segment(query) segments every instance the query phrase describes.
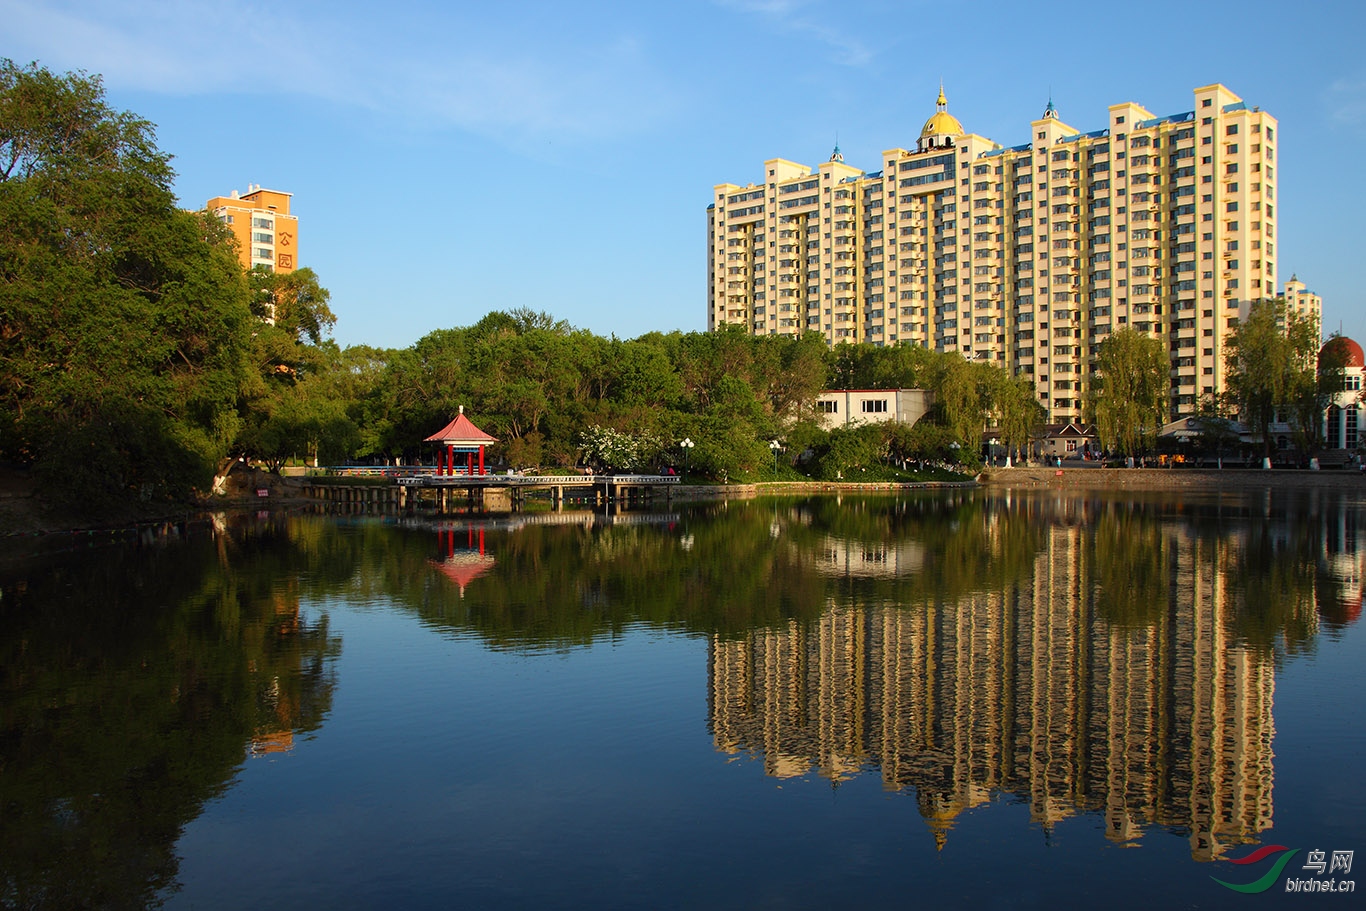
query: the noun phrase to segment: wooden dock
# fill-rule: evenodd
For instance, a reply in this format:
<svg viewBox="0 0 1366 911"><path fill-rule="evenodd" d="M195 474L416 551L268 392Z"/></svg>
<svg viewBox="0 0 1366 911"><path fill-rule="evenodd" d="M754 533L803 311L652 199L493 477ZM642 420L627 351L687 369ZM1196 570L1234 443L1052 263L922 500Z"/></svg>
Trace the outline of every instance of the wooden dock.
<svg viewBox="0 0 1366 911"><path fill-rule="evenodd" d="M677 475L527 475L505 474L460 474L450 475L418 474L395 479L398 485L405 490L464 491L472 500L482 500L485 492L493 490L508 491L514 505L520 505L529 491L548 491L552 504L562 503L568 490L591 493L598 506L621 500L649 500L662 491L667 502L673 487L680 483Z"/></svg>
<svg viewBox="0 0 1366 911"><path fill-rule="evenodd" d="M441 474L424 471L400 471L382 473L392 483L363 486L328 482L328 478L316 478L306 487L309 497L341 503L406 507L422 500L434 500L437 508L443 510L451 504L452 495L461 495L470 505L485 506L487 500L505 497L511 507L518 508L529 495L539 492L547 493L551 503L559 507L567 498L592 500L595 505L603 506L614 503L651 501L661 494L669 503L672 489L681 481L677 475L534 475L465 473Z"/></svg>

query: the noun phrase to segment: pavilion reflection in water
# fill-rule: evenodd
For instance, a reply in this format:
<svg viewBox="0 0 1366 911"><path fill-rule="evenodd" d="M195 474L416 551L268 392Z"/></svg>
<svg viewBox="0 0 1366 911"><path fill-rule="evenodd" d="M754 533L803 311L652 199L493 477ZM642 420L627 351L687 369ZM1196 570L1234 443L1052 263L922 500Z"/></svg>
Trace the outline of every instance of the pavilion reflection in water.
<svg viewBox="0 0 1366 911"><path fill-rule="evenodd" d="M1219 856L1228 845L1253 840L1272 822L1274 657L1233 641L1228 615L1233 608L1221 546L1177 531L1165 582L1170 601L1149 624L1121 626L1098 615L1088 591L1084 527L1052 524L1034 561L1033 577L1002 591L976 592L949 603L933 600L899 605L835 603L816 622L752 631L736 641L713 637L709 647L709 715L717 750L761 756L768 774L784 778L816 772L836 783L876 765L888 790L915 789L922 814L941 848L958 814L1004 792L1028 801L1033 819L1044 828L1081 811L1103 814L1107 836L1119 842L1135 841L1149 824L1189 831L1192 856L1205 861ZM831 538L824 549L827 569L842 574L862 572L870 577L912 571L922 558L915 544L875 546Z"/></svg>

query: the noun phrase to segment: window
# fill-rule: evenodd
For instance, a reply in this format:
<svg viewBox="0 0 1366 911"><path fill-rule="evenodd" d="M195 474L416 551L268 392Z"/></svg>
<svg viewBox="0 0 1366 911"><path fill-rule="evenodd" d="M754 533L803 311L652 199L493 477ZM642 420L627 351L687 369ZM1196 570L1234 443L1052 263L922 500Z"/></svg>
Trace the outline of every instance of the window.
<svg viewBox="0 0 1366 911"><path fill-rule="evenodd" d="M273 229L273 222L270 218L257 217L253 217L252 224L252 228L258 228Z"/></svg>
<svg viewBox="0 0 1366 911"><path fill-rule="evenodd" d="M253 242L260 243L266 243L268 244L273 243L273 235L268 233L255 232L252 237Z"/></svg>
<svg viewBox="0 0 1366 911"><path fill-rule="evenodd" d="M821 413L830 414L838 413L838 401L817 401L817 411Z"/></svg>
<svg viewBox="0 0 1366 911"><path fill-rule="evenodd" d="M1231 124L1226 127L1226 135L1234 135L1238 134L1238 124Z"/></svg>
<svg viewBox="0 0 1366 911"><path fill-rule="evenodd" d="M886 413L888 409L887 406L887 400L883 399L881 400L866 400L861 403L861 409L863 413Z"/></svg>

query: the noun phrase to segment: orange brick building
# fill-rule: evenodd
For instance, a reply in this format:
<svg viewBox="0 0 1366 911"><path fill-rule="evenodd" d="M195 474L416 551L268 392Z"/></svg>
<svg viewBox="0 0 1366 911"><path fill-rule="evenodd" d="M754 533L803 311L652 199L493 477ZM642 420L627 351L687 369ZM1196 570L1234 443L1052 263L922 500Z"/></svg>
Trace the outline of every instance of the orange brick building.
<svg viewBox="0 0 1366 911"><path fill-rule="evenodd" d="M293 272L298 266L298 218L290 214L291 194L262 188L258 185L249 185L248 193L240 194L235 190L228 196L218 196L207 201L206 208L228 226L237 240L240 259L245 269L260 267L279 272Z"/></svg>

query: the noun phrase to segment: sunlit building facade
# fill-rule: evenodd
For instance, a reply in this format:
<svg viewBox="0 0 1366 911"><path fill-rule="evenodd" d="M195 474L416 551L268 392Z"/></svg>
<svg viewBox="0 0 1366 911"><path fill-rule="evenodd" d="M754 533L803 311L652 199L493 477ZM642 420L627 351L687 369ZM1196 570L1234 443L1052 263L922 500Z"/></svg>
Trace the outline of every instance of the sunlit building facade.
<svg viewBox="0 0 1366 911"><path fill-rule="evenodd" d="M211 198L205 205L208 210L226 224L236 238L240 260L245 269L260 268L278 272L292 272L297 268L298 234L298 218L290 214L291 194L251 185L244 195L235 190L229 195Z"/></svg>
<svg viewBox="0 0 1366 911"><path fill-rule="evenodd" d="M1031 376L1051 422L1079 421L1097 346L1125 325L1161 339L1172 357L1172 414L1183 415L1224 386L1223 343L1252 300L1275 297L1277 286L1277 120L1218 84L1195 89L1193 110L1161 117L1132 102L1111 105L1103 127L1086 132L1065 123L1051 101L1029 128L1029 142L1009 147L967 131L949 111L943 90L914 147L886 149L879 170L865 171L845 163L839 151L814 168L776 157L765 162L762 183L716 185L708 211L708 327L739 324L754 334L792 335L818 330L829 343L909 344L953 352Z"/></svg>

